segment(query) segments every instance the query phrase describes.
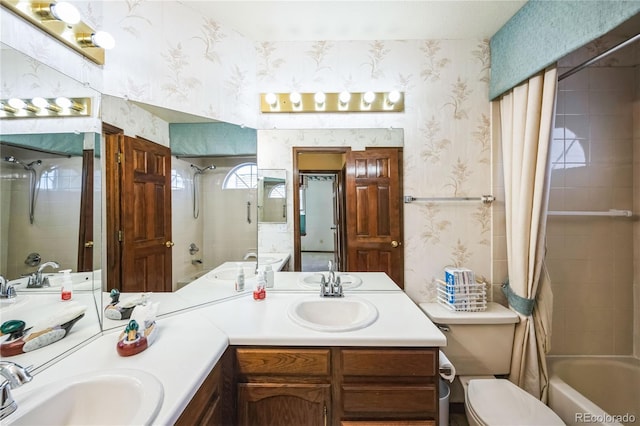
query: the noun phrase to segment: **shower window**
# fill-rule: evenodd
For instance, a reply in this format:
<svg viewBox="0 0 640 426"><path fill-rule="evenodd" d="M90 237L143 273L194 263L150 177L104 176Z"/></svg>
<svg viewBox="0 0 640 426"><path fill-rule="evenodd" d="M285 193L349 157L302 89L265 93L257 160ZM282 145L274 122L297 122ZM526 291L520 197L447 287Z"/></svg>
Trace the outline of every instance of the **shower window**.
<svg viewBox="0 0 640 426"><path fill-rule="evenodd" d="M258 178L258 169L256 163L243 163L230 170L223 182L223 189L253 189L257 188Z"/></svg>
<svg viewBox="0 0 640 426"><path fill-rule="evenodd" d="M285 188L285 184L280 184L273 186L269 192L268 197L269 198L274 198L283 199L286 197Z"/></svg>

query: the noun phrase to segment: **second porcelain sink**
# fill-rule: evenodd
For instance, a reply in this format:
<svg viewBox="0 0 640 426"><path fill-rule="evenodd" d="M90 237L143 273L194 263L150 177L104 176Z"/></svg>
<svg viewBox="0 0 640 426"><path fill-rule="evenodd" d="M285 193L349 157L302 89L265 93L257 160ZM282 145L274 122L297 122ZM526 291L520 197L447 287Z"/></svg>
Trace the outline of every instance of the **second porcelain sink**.
<svg viewBox="0 0 640 426"><path fill-rule="evenodd" d="M57 381L39 388L29 398L30 393L23 394L23 398L17 398L18 407L15 412L3 420L6 424L20 425L151 425L161 408L164 396L163 386L155 376L140 370L122 369L115 369L105 371L95 372ZM25 386L35 386L37 375L32 382Z"/></svg>
<svg viewBox="0 0 640 426"><path fill-rule="evenodd" d="M307 328L319 331L334 332L341 332L361 329L367 327L376 321L378 317L378 313L377 309L373 304L366 300L358 297L348 296L340 298L323 298L318 296L313 298L305 298L297 301L291 304L288 311L289 317L296 323Z"/></svg>

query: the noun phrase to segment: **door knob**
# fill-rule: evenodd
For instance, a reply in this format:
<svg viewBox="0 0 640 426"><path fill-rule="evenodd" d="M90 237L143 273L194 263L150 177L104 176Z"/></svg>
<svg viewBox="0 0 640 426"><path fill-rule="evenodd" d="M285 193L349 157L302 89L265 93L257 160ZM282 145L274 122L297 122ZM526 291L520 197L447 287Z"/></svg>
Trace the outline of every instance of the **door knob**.
<svg viewBox="0 0 640 426"><path fill-rule="evenodd" d="M397 248L397 247L402 244L401 243L395 240L394 239L391 243L391 245L393 248Z"/></svg>
<svg viewBox="0 0 640 426"><path fill-rule="evenodd" d="M94 242L92 241L87 241L84 245L85 248L90 248L94 246Z"/></svg>
<svg viewBox="0 0 640 426"><path fill-rule="evenodd" d="M166 247L169 248L175 245L174 242L170 241L166 241L165 244Z"/></svg>

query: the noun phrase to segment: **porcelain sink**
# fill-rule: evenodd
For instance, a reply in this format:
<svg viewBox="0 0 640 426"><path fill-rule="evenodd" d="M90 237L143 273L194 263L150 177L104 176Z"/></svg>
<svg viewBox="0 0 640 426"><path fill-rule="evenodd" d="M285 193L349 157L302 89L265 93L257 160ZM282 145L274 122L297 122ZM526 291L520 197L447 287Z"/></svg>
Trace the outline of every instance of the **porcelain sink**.
<svg viewBox="0 0 640 426"><path fill-rule="evenodd" d="M43 291L52 291L59 290L62 284L62 274L56 273L47 273L42 276L48 278L49 283L49 287L33 288L27 288L28 278L25 277L10 281L9 284L14 286L15 289L20 292ZM79 272L70 274L73 282L74 290L89 290L94 287L93 279L94 275L93 272Z"/></svg>
<svg viewBox="0 0 640 426"><path fill-rule="evenodd" d="M237 273L237 268L225 268L213 270L206 275L207 279L212 280L218 280L235 281ZM252 266L243 266L244 274L246 280L256 277L255 262Z"/></svg>
<svg viewBox="0 0 640 426"><path fill-rule="evenodd" d="M289 318L298 324L304 327L319 331L332 332L339 332L350 331L365 328L374 323L378 317L378 312L376 307L368 301L359 297L347 296L340 298L325 298L318 296L311 298L306 298L298 300L291 304L288 310Z"/></svg>
<svg viewBox="0 0 640 426"><path fill-rule="evenodd" d="M319 284L320 286L322 275L327 279L329 275L328 271L324 272L319 272L304 274L299 278L299 284L303 287L317 289L319 289ZM335 275L340 277L341 283L344 289L353 289L359 287L362 283L362 279L355 275L347 273L341 273L339 272Z"/></svg>
<svg viewBox="0 0 640 426"><path fill-rule="evenodd" d="M147 425L152 424L162 405L164 394L163 386L155 376L140 370L122 369L114 369L105 371L90 373L54 382L44 386L31 393L25 393L22 398L17 398L18 409L2 421L8 424L19 425ZM32 386L38 380L37 375L32 382L26 386Z"/></svg>
<svg viewBox="0 0 640 426"><path fill-rule="evenodd" d="M280 258L269 256L259 256L258 259L258 263L262 265L277 263L282 261L282 258Z"/></svg>

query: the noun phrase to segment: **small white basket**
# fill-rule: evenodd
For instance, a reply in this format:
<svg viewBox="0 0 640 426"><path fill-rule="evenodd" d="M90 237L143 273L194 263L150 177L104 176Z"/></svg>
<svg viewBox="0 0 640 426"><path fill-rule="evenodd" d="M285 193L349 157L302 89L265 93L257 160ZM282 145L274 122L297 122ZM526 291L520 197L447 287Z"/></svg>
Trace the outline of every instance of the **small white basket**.
<svg viewBox="0 0 640 426"><path fill-rule="evenodd" d="M455 311L477 312L486 310L486 288L485 283L471 283L449 284L441 280L436 279L437 293L437 299L438 303L450 310Z"/></svg>

